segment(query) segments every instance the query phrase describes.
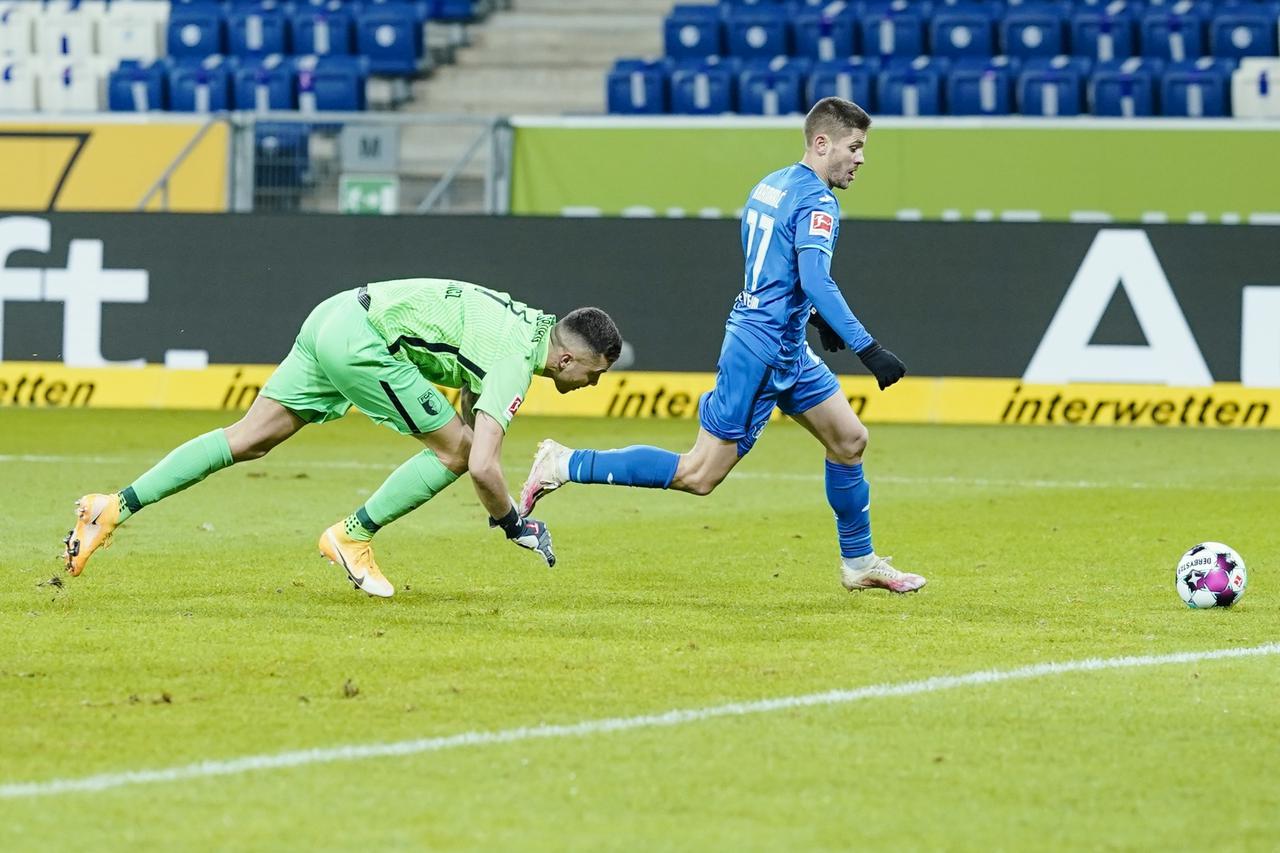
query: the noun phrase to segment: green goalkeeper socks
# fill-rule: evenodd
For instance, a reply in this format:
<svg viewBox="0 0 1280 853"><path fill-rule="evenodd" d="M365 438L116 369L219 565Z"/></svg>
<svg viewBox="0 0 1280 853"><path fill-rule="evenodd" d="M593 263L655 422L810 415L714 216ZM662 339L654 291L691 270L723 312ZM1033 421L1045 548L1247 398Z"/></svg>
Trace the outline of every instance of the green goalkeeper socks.
<svg viewBox="0 0 1280 853"><path fill-rule="evenodd" d="M223 429L217 429L193 439L174 449L167 456L120 493L122 521L145 506L163 499L201 481L210 474L233 464L232 454Z"/></svg>
<svg viewBox="0 0 1280 853"><path fill-rule="evenodd" d="M431 450L425 450L408 460L392 473L362 507L345 520L345 529L351 537L366 542L379 529L420 506L454 482L459 476L448 469Z"/></svg>

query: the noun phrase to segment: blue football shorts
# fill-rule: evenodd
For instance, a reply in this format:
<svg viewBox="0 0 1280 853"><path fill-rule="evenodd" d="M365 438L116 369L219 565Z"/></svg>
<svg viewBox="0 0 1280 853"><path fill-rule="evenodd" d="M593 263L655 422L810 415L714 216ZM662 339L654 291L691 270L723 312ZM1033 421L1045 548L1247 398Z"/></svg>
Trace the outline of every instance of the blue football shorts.
<svg viewBox="0 0 1280 853"><path fill-rule="evenodd" d="M730 332L725 337L718 364L715 387L700 398L699 411L700 424L711 434L724 440L737 442L739 458L747 454L766 425L775 407L788 415L801 414L842 391L833 371L807 345L797 360L789 368L775 368L764 362Z"/></svg>

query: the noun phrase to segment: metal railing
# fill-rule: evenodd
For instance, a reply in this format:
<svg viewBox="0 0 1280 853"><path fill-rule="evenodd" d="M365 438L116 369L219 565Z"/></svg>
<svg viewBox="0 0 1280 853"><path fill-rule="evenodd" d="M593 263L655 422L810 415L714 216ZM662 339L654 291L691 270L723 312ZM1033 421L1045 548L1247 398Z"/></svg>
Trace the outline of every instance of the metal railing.
<svg viewBox="0 0 1280 853"><path fill-rule="evenodd" d="M504 213L508 211L512 129L505 118L484 116L373 112L344 113L231 113L230 209L239 212L298 211L372 213Z"/></svg>

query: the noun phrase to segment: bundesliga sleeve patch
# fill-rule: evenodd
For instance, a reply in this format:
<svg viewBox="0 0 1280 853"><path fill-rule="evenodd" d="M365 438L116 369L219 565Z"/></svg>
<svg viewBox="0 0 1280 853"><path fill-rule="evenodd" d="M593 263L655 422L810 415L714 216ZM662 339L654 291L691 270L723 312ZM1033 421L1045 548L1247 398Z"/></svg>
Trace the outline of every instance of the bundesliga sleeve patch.
<svg viewBox="0 0 1280 853"><path fill-rule="evenodd" d="M810 216L809 227L809 235L824 237L828 239L832 237L834 222L832 215L821 211L813 211Z"/></svg>
<svg viewBox="0 0 1280 853"><path fill-rule="evenodd" d="M520 395L516 395L511 402L507 409L508 416L514 417L516 414L523 401L523 397Z"/></svg>

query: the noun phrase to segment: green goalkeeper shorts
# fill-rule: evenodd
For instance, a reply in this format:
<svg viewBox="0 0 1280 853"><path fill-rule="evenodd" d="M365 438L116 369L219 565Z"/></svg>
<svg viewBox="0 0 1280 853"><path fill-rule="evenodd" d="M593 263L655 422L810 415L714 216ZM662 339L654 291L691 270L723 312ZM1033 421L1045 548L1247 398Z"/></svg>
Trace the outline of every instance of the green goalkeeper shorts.
<svg viewBox="0 0 1280 853"><path fill-rule="evenodd" d="M389 354L386 342L373 329L354 291L344 291L324 301L314 309L303 323L292 349L261 390L262 396L275 400L310 423L322 423L341 417L354 405L373 420L406 435L428 433L440 429L456 415L442 393L412 363Z"/></svg>

